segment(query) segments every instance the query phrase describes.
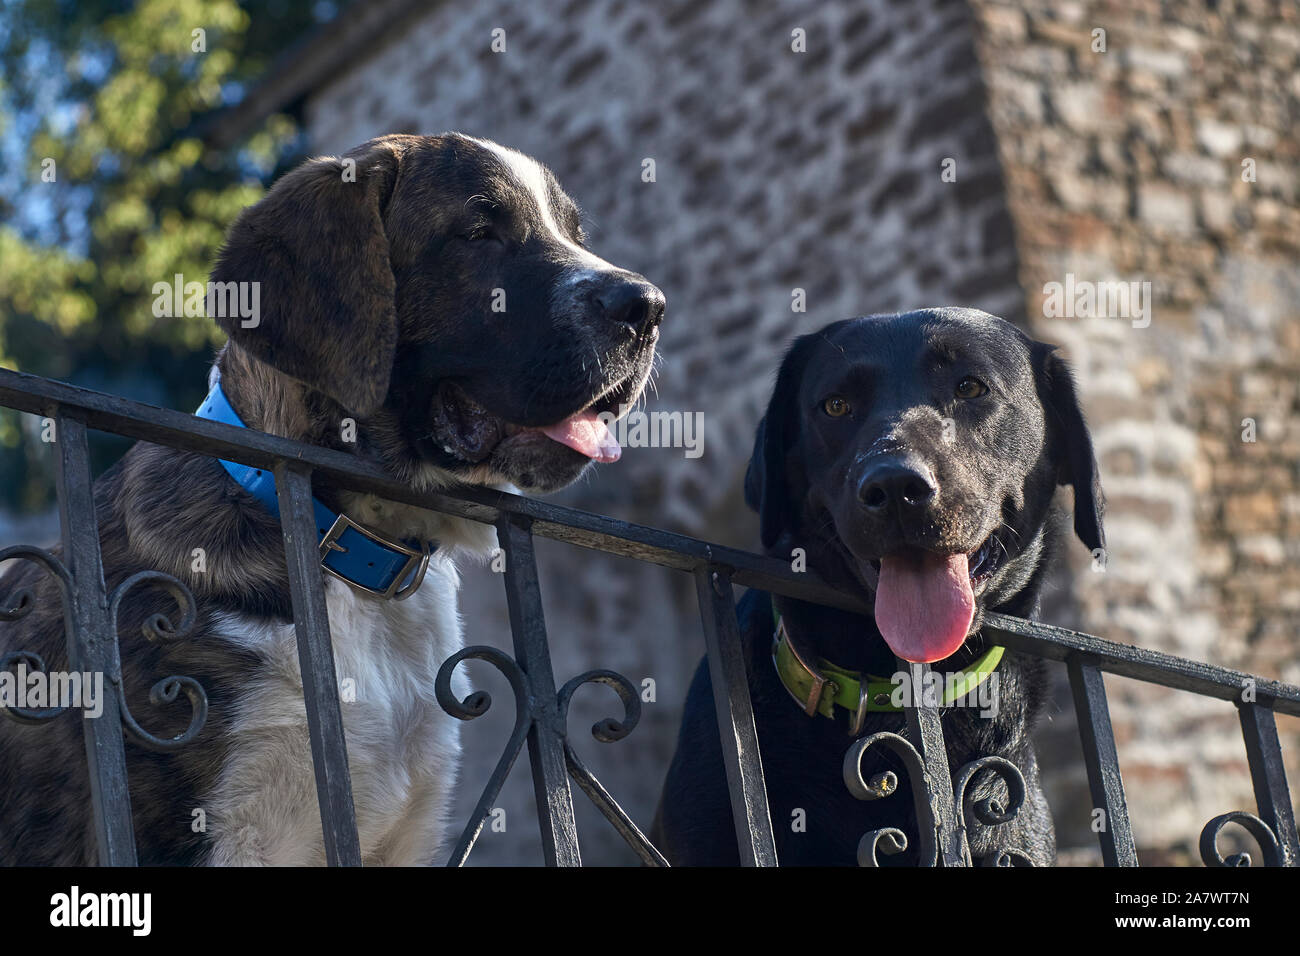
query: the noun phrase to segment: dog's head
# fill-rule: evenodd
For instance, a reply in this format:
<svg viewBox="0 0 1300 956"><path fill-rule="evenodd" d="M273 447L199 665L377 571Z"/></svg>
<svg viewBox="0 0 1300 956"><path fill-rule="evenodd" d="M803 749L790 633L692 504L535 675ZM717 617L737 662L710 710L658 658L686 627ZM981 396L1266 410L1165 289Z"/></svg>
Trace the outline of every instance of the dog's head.
<svg viewBox="0 0 1300 956"><path fill-rule="evenodd" d="M312 159L286 175L233 225L211 278L214 283L257 283L260 314L252 320L237 314L216 317L234 345L308 387L309 399L324 408L323 417L351 417L360 424L367 452L403 481L427 488L456 481L479 484L511 483L528 491L547 492L571 483L592 460L613 461L620 450L598 415L635 403L650 373L664 302L662 293L644 278L587 252L577 208L546 168L514 150L460 134L435 136L393 135L370 141L341 158Z"/></svg>
<svg viewBox="0 0 1300 956"><path fill-rule="evenodd" d="M1023 589L1043 557L1043 533L1053 493L1059 483L1074 487L1075 531L1090 550L1103 549L1102 497L1092 445L1068 368L1050 346L1033 341L1002 319L971 309L941 309L847 320L796 340L783 362L770 406L760 427L746 480L746 499L760 514L763 545L773 555L801 546L823 564L816 569L840 585L860 584L872 595L879 631L897 656L913 661L937 661L954 654L978 624L978 609L996 607Z"/></svg>

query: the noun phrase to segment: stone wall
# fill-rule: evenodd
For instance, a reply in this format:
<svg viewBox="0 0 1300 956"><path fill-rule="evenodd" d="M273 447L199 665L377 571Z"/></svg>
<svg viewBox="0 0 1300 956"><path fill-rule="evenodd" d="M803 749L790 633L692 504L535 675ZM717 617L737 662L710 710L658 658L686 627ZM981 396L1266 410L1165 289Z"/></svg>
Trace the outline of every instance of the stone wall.
<svg viewBox="0 0 1300 956"><path fill-rule="evenodd" d="M1039 337L1061 343L1077 366L1110 500L1108 571L1093 575L1078 561L1073 590L1076 604L1055 616L1104 636L1294 682L1300 679L1295 620L1300 601L1300 320L1300 212L1296 204L1300 108L1300 11L1292 2L1205 3L1140 0L1108 3L976 0L980 51L1019 247L1027 313ZM1120 754L1140 845L1176 847L1195 835L1210 816L1237 807L1254 808L1233 707L1108 678ZM1150 326L1142 328L1122 317L1052 318L1045 311L1044 288L1069 274L1079 281L1125 280L1151 283ZM1053 805L1067 841L1086 837L1088 799L1081 767L1072 762L1055 767ZM1300 726L1280 717L1293 782L1299 779ZM1067 705L1056 738L1073 740L1073 714ZM1248 418L1255 423L1255 441L1243 441Z"/></svg>
<svg viewBox="0 0 1300 956"><path fill-rule="evenodd" d="M1060 343L1078 367L1111 499L1109 571L1062 573L1047 618L1118 639L1297 680L1294 645L1283 618L1300 604L1296 416L1295 164L1296 32L1280 5L1209 14L1197 3L1066 4L871 0L853 4L676 0L671 3L447 1L308 100L308 130L314 151L338 152L381 132L457 129L502 141L544 160L589 213L594 249L658 282L669 299L655 409L704 412L705 455L690 460L674 449L635 449L559 500L608 514L752 548L757 524L739 499L744 465L781 350L794 335L851 315L940 304L966 304L1007 316ZM686 576L542 542L538 550L558 680L595 666L657 681L657 700L630 739L608 746L585 740L585 725L616 710L597 690L578 700L570 725L587 760L638 821L649 824L688 681L702 648L692 588ZM1109 682L1138 838L1152 845L1177 844L1215 813L1251 802L1231 706ZM1043 320L1042 287L1069 272L1083 280L1122 278L1152 281L1155 309L1145 330L1114 319ZM1043 739L1053 805L1065 846L1094 844L1069 697ZM533 862L541 858L526 768L520 765L501 799L507 831L482 835L476 862ZM463 786L462 816L474 802L512 719L505 682L474 672L502 703L465 731L472 752ZM486 570L467 569L464 609L469 641L510 646L498 579ZM576 792L586 859L600 863L632 860ZM1108 29L1107 53L1090 53L1092 27ZM1240 182L1240 158L1256 159L1257 182ZM1258 421L1258 442L1239 441L1243 417ZM792 290L806 290L807 312L792 312ZM491 52L494 28L505 30L506 52ZM806 31L806 53L791 51L794 29ZM656 182L642 182L643 159L655 159ZM956 182L940 177L944 159L955 161Z"/></svg>
<svg viewBox="0 0 1300 956"><path fill-rule="evenodd" d="M621 461L560 498L569 504L747 547L756 546L756 523L741 501L739 484L781 351L794 335L852 315L959 301L1012 316L1024 309L990 126L982 110L970 10L960 2L842 4L679 0L655 5L605 1L441 3L400 40L319 92L309 101L308 128L313 150L338 151L382 132L458 129L508 143L545 161L590 215L594 248L603 256L644 273L663 288L668 302L655 409L704 412L705 454L693 461L674 449L629 449ZM703 648L691 581L684 575L541 543L539 557L558 680L598 665L658 683L643 726L621 744L582 744L610 789L647 827L667 764L687 683ZM539 859L529 786L522 766L505 796L507 833L486 833L474 858L494 862ZM468 572L465 611L470 641L509 644L499 582L488 572ZM510 706L503 685L495 728L466 727L475 754L464 782L467 810L507 734ZM589 858L625 861L608 826L589 816L579 822ZM590 690L589 715L573 715L575 735L614 704ZM946 156L957 160L958 182L942 183L939 164ZM505 29L506 52L491 52L492 29ZM794 29L806 30L807 53L792 52ZM655 159L656 182L641 182L644 158ZM807 311L791 311L795 288L806 290Z"/></svg>

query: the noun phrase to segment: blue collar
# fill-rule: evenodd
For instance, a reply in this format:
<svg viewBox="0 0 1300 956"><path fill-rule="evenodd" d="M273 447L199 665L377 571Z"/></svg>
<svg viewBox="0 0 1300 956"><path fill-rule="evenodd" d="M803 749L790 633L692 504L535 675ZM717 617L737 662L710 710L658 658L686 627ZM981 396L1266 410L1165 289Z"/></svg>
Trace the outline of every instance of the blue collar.
<svg viewBox="0 0 1300 956"><path fill-rule="evenodd" d="M320 541L321 566L326 571L355 587L388 598L402 600L415 592L422 582L430 556L437 550L437 543L407 545L384 537L353 522L345 515L333 511L313 497L313 508ZM218 460L235 481L278 519L280 512L273 474L268 471L226 460ZM247 427L231 406L218 380L195 413L198 417L240 427Z"/></svg>

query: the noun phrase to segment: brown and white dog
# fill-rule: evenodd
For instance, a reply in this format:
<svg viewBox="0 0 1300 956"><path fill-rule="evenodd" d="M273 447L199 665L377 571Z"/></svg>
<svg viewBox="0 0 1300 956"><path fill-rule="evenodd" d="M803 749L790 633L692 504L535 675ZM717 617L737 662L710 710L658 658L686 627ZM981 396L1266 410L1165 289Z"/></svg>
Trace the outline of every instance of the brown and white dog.
<svg viewBox="0 0 1300 956"><path fill-rule="evenodd" d="M229 337L212 370L235 412L251 428L354 453L418 490L472 483L547 493L574 481L593 460L613 460L619 447L597 416L637 400L651 372L664 300L656 286L586 251L578 210L547 169L516 151L458 134L379 137L340 158L315 158L289 173L233 224L211 278L215 282L259 283L260 316L218 318ZM123 676L130 711L159 737L185 728L184 703L160 709L148 703L148 688L167 675L190 675L204 686L211 709L201 736L175 752L155 753L127 743L127 762L139 860L145 864L319 864L325 861L279 521L210 458L141 442L96 483L96 499L108 589L140 570L159 569L185 581L197 599L198 622L185 640L146 642L140 632L149 614L176 612L172 599L152 588L134 589L119 616ZM432 863L448 831L446 813L457 770L459 724L434 701L438 665L462 645L456 602L458 554L489 552L495 542L491 528L340 489L318 479L314 494L330 508L387 539L438 542L422 584L406 601L389 600L324 576L337 676L355 681L356 699L342 708L364 864ZM0 864L85 864L95 862L96 848L79 712L69 712L40 727L0 719ZM68 668L57 591L32 564L0 580L0 594L30 588L36 610L0 631L0 654L23 649L40 654L50 671Z"/></svg>

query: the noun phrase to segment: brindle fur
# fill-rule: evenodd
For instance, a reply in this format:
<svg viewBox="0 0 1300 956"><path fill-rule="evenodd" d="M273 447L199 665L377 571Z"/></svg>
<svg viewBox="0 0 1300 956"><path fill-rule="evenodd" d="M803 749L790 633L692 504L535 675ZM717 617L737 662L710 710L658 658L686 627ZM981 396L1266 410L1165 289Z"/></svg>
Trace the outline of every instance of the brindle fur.
<svg viewBox="0 0 1300 956"><path fill-rule="evenodd" d="M348 181L344 159L314 159L291 172L232 225L212 281L261 282L261 322L246 329L237 317L219 320L230 336L213 370L248 427L339 450L382 465L392 476L420 490L469 483L547 492L574 480L589 463L583 455L547 439L526 438L476 464L457 460L427 442L441 381L454 381L501 420L527 426L551 424L605 393L635 402L650 372L663 296L644 279L586 252L575 206L544 168L493 143L450 135L382 137L351 152L356 181ZM94 494L108 591L139 570L161 570L185 582L197 601L197 624L185 639L151 644L140 627L150 614L178 615L173 599L155 587L133 590L119 619L122 671L129 709L146 729L163 738L183 730L189 717L184 699L159 710L148 703L149 688L168 675L188 675L203 684L211 706L198 739L174 752L154 753L128 742L126 754L138 856L143 864L323 862L323 850L291 628L292 615L280 525L209 457L140 442L96 482ZM456 556L488 553L496 540L490 528L358 495L318 480L316 496L383 535L441 542L422 591L405 603L384 605L327 577L335 651L353 666L369 646L403 672L370 689L372 709L344 709L365 863L430 862L443 834L447 793L455 776L456 724L432 700L432 671L460 642L454 600ZM92 864L97 856L79 712L34 727L0 719L0 864ZM0 594L31 588L35 608L19 622L0 627L0 652L32 650L54 671L69 668L56 585L25 561L0 579ZM611 289L644 301L612 318L604 308ZM488 247L464 237L486 215L497 237ZM508 316L488 312L495 288L508 291ZM356 421L356 442L343 440L348 417ZM196 572L193 549L205 550L206 569ZM206 832L195 825L197 808L208 814ZM374 620L392 628L377 635Z"/></svg>

